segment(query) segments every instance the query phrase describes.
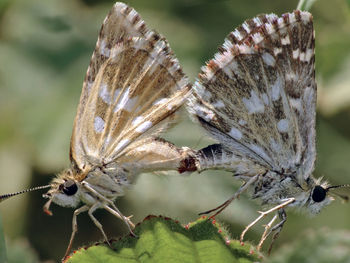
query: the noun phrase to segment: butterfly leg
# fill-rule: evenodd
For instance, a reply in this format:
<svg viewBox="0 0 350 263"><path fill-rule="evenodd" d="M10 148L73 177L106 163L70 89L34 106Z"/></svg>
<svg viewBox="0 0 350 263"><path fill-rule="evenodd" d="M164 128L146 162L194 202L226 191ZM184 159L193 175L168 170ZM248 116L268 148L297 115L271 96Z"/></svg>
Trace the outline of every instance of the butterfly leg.
<svg viewBox="0 0 350 263"><path fill-rule="evenodd" d="M75 210L73 214L72 225L72 232L68 247L67 248L65 254L63 258L63 260L68 256L72 247L73 241L76 233L78 229L77 222L77 216L81 213L86 211L89 210L89 206L85 205Z"/></svg>
<svg viewBox="0 0 350 263"><path fill-rule="evenodd" d="M288 198L285 202L272 208L267 211L259 211L260 215L259 217L258 217L244 229L240 237L240 241L243 242L244 237L247 231L259 221L266 216L271 213L279 210L294 202L295 200L295 198ZM282 221L277 225L275 226L279 226L279 225ZM271 230L271 232L273 228L274 229L273 227ZM279 230L278 234L280 232ZM282 225L283 227L283 224Z"/></svg>
<svg viewBox="0 0 350 263"><path fill-rule="evenodd" d="M215 208L201 213L199 213L199 215L208 214L215 211L217 212L213 215L209 217L211 218L215 218L214 217L219 214L234 200L238 198L239 198L240 194L247 190L248 187L257 181L260 175L255 175L239 188L235 194L229 199L222 204Z"/></svg>
<svg viewBox="0 0 350 263"><path fill-rule="evenodd" d="M135 237L137 237L132 230L136 226L131 222L130 218L133 216L126 217L122 214L121 213L113 203L114 206L113 209L107 205L104 205L103 208L105 209L113 215L117 217L122 219L126 224L129 230L130 234L134 236Z"/></svg>
<svg viewBox="0 0 350 263"><path fill-rule="evenodd" d="M95 190L86 182L82 182L82 185L88 190L96 196L101 200L113 207L113 209L111 208L107 205L103 205L102 207L120 219L123 220L128 227L129 230L132 235L136 237L131 228L135 228L135 226L131 221L130 219L132 216L127 217L122 214L115 205L114 202L108 199L99 193Z"/></svg>
<svg viewBox="0 0 350 263"><path fill-rule="evenodd" d="M281 231L283 227L283 226L287 219L287 215L284 209L280 209L279 211L278 209L278 215L277 214L276 214L270 222L265 226L265 230L258 245L258 250L260 250L264 242L267 238L272 232L276 231L276 232L273 236L272 241L269 248L268 253L270 254L274 241L277 239L278 235ZM278 218L276 217L279 216L279 217L281 221L279 223L272 227L273 222Z"/></svg>
<svg viewBox="0 0 350 263"><path fill-rule="evenodd" d="M268 250L268 255L270 255L272 248L273 245L275 241L278 237L283 227L283 226L287 219L287 215L284 209L281 209L278 211L281 221L271 229L271 232L276 231L273 236L272 239L271 243Z"/></svg>
<svg viewBox="0 0 350 263"><path fill-rule="evenodd" d="M89 209L88 213L91 219L97 227L101 232L105 240L109 246L111 246L101 224L94 216L93 213L96 209L101 207L101 203L97 202Z"/></svg>
<svg viewBox="0 0 350 263"><path fill-rule="evenodd" d="M278 216L277 213L267 225L265 225L265 229L260 241L257 247L257 248L259 252L264 242L271 233L271 231L269 231L271 228L275 220L276 220Z"/></svg>

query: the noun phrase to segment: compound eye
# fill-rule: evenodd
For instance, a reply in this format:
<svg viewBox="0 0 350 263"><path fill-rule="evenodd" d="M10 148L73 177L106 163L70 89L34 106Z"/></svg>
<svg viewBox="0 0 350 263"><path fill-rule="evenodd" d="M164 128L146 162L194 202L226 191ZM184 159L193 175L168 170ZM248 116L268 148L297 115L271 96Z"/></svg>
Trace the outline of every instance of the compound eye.
<svg viewBox="0 0 350 263"><path fill-rule="evenodd" d="M73 180L67 180L63 185L62 190L65 194L69 196L73 195L77 192L78 188L76 184Z"/></svg>
<svg viewBox="0 0 350 263"><path fill-rule="evenodd" d="M312 195L312 198L314 202L321 202L326 198L327 190L322 187L318 185L314 188Z"/></svg>

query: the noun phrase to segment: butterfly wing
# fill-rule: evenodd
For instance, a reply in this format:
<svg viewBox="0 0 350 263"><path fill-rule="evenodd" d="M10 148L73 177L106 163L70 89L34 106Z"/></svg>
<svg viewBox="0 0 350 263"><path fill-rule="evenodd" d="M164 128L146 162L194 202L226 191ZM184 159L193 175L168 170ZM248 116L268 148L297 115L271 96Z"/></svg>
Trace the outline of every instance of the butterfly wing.
<svg viewBox="0 0 350 263"><path fill-rule="evenodd" d="M295 173L297 168L303 178L307 178L313 170L315 158L315 120L316 86L314 75L314 36L312 18L311 14L307 12L295 11L279 18L275 15L263 15L247 21L228 36L213 60L209 61L200 74L194 86L194 90L189 102L189 109L192 114L213 137L220 142L224 152L232 152L235 158L241 159L257 170L261 167L283 173ZM206 163L207 168L222 166L223 159ZM239 173L246 171L233 165L231 169Z"/></svg>
<svg viewBox="0 0 350 263"><path fill-rule="evenodd" d="M95 49L92 56L83 85L83 89L81 98L81 102L83 102L88 98L91 91L91 88L101 67L110 57L111 50L115 45L123 40L133 37L144 37L149 31L144 22L136 11L123 3L117 2L110 11L106 17L101 27Z"/></svg>
<svg viewBox="0 0 350 263"><path fill-rule="evenodd" d="M171 52L167 43L164 39L154 32L146 29L143 22L134 10L122 4L117 3L105 20L87 75L74 125L71 143L71 160L76 167L81 170L86 166L107 164L115 161L133 148L132 144L149 137L157 135L167 124L174 119L177 109L182 105L189 91L188 82L181 69L177 60ZM114 30L119 30L123 33L115 33Z"/></svg>

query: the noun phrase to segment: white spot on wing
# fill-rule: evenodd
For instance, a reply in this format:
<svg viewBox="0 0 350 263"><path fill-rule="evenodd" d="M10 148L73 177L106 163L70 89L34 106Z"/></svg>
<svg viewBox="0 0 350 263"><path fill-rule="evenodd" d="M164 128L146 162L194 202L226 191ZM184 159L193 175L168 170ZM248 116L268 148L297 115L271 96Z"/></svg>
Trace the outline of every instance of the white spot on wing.
<svg viewBox="0 0 350 263"><path fill-rule="evenodd" d="M274 83L271 87L271 96L270 94L272 101L275 101L279 99L280 95L280 90L282 83L281 77L278 75Z"/></svg>
<svg viewBox="0 0 350 263"><path fill-rule="evenodd" d="M142 116L140 116L136 117L132 122L132 125L135 126L141 123L144 119Z"/></svg>
<svg viewBox="0 0 350 263"><path fill-rule="evenodd" d="M96 118L95 116L94 123L94 128L96 133L101 133L104 129L105 123L103 119L101 117L97 116Z"/></svg>
<svg viewBox="0 0 350 263"><path fill-rule="evenodd" d="M124 148L129 142L131 140L127 139L124 139L120 141L116 147L114 151L117 152Z"/></svg>
<svg viewBox="0 0 350 263"><path fill-rule="evenodd" d="M135 105L138 99L138 96L133 97L135 98L130 98L127 102L124 108L127 111L131 112Z"/></svg>
<svg viewBox="0 0 350 263"><path fill-rule="evenodd" d="M309 22L311 19L311 14L307 12L303 11L300 13L300 14L302 21L305 23Z"/></svg>
<svg viewBox="0 0 350 263"><path fill-rule="evenodd" d="M263 101L265 105L268 105L269 104L269 100L267 94L265 93L263 93L262 96Z"/></svg>
<svg viewBox="0 0 350 263"><path fill-rule="evenodd" d="M266 52L265 51L262 55L262 56L264 63L268 65L269 66L274 66L276 61L275 61L274 57L270 54Z"/></svg>
<svg viewBox="0 0 350 263"><path fill-rule="evenodd" d="M130 91L130 87L128 87L121 95L121 97L119 101L114 110L114 112L117 112L122 109L130 112L133 108L134 107L137 100L137 96L133 98L130 98L130 94L129 96Z"/></svg>
<svg viewBox="0 0 350 263"><path fill-rule="evenodd" d="M231 63L222 68L223 71L231 78L233 78L233 73L237 75L238 76L242 77L242 73L238 66L238 64L234 59Z"/></svg>
<svg viewBox="0 0 350 263"><path fill-rule="evenodd" d="M281 38L281 44L284 45L289 45L290 44L290 40L289 35L287 35L283 38Z"/></svg>
<svg viewBox="0 0 350 263"><path fill-rule="evenodd" d="M252 34L254 35L252 37L255 44L258 44L264 39L261 33L257 32L259 33Z"/></svg>
<svg viewBox="0 0 350 263"><path fill-rule="evenodd" d="M114 61L118 56L124 49L123 44L122 46L119 42L119 44L117 44L111 49L110 53L110 57L113 58Z"/></svg>
<svg viewBox="0 0 350 263"><path fill-rule="evenodd" d="M253 20L256 25L257 27L258 25L258 27L262 25L262 24L261 20L257 17L256 16Z"/></svg>
<svg viewBox="0 0 350 263"><path fill-rule="evenodd" d="M125 108L127 101L128 103L129 97L129 88L130 90L129 86L121 95L121 98L120 98L118 103L115 108L114 112L116 112L120 110Z"/></svg>
<svg viewBox="0 0 350 263"><path fill-rule="evenodd" d="M242 134L241 131L234 127L233 126L229 133L229 135L233 138L237 140L240 140L242 138Z"/></svg>
<svg viewBox="0 0 350 263"><path fill-rule="evenodd" d="M133 8L128 15L127 18L130 22L131 21L135 18L133 17L136 17L139 15L137 13Z"/></svg>
<svg viewBox="0 0 350 263"><path fill-rule="evenodd" d="M309 62L314 52L313 49L307 49L305 59L306 62Z"/></svg>
<svg viewBox="0 0 350 263"><path fill-rule="evenodd" d="M307 86L304 91L303 98L304 104L305 102L305 107L311 109L314 107L315 99L315 93L314 89L311 88L311 86Z"/></svg>
<svg viewBox="0 0 350 263"><path fill-rule="evenodd" d="M243 37L240 32L236 29L233 33L233 34L238 41L240 41L244 38Z"/></svg>
<svg viewBox="0 0 350 263"><path fill-rule="evenodd" d="M293 50L293 59L297 59L298 58L300 53L299 48L295 50Z"/></svg>
<svg viewBox="0 0 350 263"><path fill-rule="evenodd" d="M278 54L282 53L282 48L279 48L275 47L274 50L274 55L277 56Z"/></svg>
<svg viewBox="0 0 350 263"><path fill-rule="evenodd" d="M253 54L254 52L254 51L253 47L245 45L246 44L241 44L243 45L237 45L238 48L240 53L243 54Z"/></svg>
<svg viewBox="0 0 350 263"><path fill-rule="evenodd" d="M217 53L214 58L216 62L220 68L224 68L233 58L233 57L230 51L226 51L223 53ZM226 41L230 43L227 39ZM225 48L225 43L224 46Z"/></svg>
<svg viewBox="0 0 350 263"><path fill-rule="evenodd" d="M252 31L251 30L249 26L245 21L243 24L244 31L245 30L248 34Z"/></svg>
<svg viewBox="0 0 350 263"><path fill-rule="evenodd" d="M280 131L278 132L284 133L288 132L289 128L289 121L286 119L280 119L282 120L278 121L277 126L278 130Z"/></svg>
<svg viewBox="0 0 350 263"><path fill-rule="evenodd" d="M265 15L266 19L271 23L277 19L278 19L278 16L277 15L272 13L273 14L269 14Z"/></svg>
<svg viewBox="0 0 350 263"><path fill-rule="evenodd" d="M168 99L166 98L162 98L157 100L152 104L154 105L158 105L167 103Z"/></svg>
<svg viewBox="0 0 350 263"><path fill-rule="evenodd" d="M107 48L105 40L102 39L100 43L100 53L106 57L109 57L110 55L110 49Z"/></svg>
<svg viewBox="0 0 350 263"><path fill-rule="evenodd" d="M107 84L102 82L100 86L99 93L100 98L107 104L110 105L111 101L111 97L109 93Z"/></svg>
<svg viewBox="0 0 350 263"><path fill-rule="evenodd" d="M249 99L245 98L242 99L243 102L248 111L249 114L256 113L263 113L264 111L264 105L263 103L255 92L255 91L252 90L251 92L251 96Z"/></svg>
<svg viewBox="0 0 350 263"><path fill-rule="evenodd" d="M284 19L281 17L277 19L277 22L278 26L280 29L284 27L285 26Z"/></svg>
<svg viewBox="0 0 350 263"><path fill-rule="evenodd" d="M230 78L232 79L233 77L233 73L230 67L229 66L225 66L223 67L222 68L223 72Z"/></svg>
<svg viewBox="0 0 350 263"><path fill-rule="evenodd" d="M275 33L275 29L273 25L269 23L265 25L265 27L269 35L270 33L270 35L274 33Z"/></svg>
<svg viewBox="0 0 350 263"><path fill-rule="evenodd" d="M300 112L302 112L302 109L301 100L299 99L290 98L289 100L290 104L292 107Z"/></svg>
<svg viewBox="0 0 350 263"><path fill-rule="evenodd" d="M111 141L111 135L109 134L106 138L104 142L103 147L104 150L107 149Z"/></svg>
<svg viewBox="0 0 350 263"><path fill-rule="evenodd" d="M225 39L223 46L226 50L227 53L233 46L232 42L227 39ZM235 35L235 32L232 33Z"/></svg>
<svg viewBox="0 0 350 263"><path fill-rule="evenodd" d="M138 126L135 130L136 132L141 133L142 133L146 131L150 128L152 127L152 122L150 121L145 121L145 122Z"/></svg>
<svg viewBox="0 0 350 263"><path fill-rule="evenodd" d="M282 150L282 146L281 144L276 142L272 137L270 140L270 146L272 150L276 153L280 153Z"/></svg>
<svg viewBox="0 0 350 263"><path fill-rule="evenodd" d="M205 100L209 100L212 96L211 92L208 92L199 81L196 81L194 85L194 88L197 94Z"/></svg>
<svg viewBox="0 0 350 263"><path fill-rule="evenodd" d="M292 72L286 73L285 78L286 80L291 81L291 80L296 81L298 80L298 74L297 76L294 72L290 71Z"/></svg>
<svg viewBox="0 0 350 263"><path fill-rule="evenodd" d="M289 20L290 24L295 23L296 22L296 18L294 13L289 13Z"/></svg>
<svg viewBox="0 0 350 263"><path fill-rule="evenodd" d="M239 120L239 124L243 126L244 125L248 123L244 120L242 119L241 119Z"/></svg>
<svg viewBox="0 0 350 263"><path fill-rule="evenodd" d="M307 62L309 62L313 54L313 50L311 49L307 49L305 53L303 52L300 53L300 61Z"/></svg>
<svg viewBox="0 0 350 263"><path fill-rule="evenodd" d="M225 107L225 105L222 100L220 100L216 101L216 102L212 104L215 108L221 108Z"/></svg>

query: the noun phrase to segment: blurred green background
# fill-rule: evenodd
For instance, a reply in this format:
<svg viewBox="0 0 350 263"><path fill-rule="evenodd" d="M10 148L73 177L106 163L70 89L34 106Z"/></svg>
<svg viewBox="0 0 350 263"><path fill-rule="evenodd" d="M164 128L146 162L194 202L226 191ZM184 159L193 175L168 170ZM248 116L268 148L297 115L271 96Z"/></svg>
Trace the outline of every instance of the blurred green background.
<svg viewBox="0 0 350 263"><path fill-rule="evenodd" d="M82 83L103 19L113 5L114 1L72 0L0 0L0 193L13 192L33 186L47 184L56 173L69 165L68 151L73 121L81 90ZM317 145L318 158L315 177L325 176L332 184L350 183L350 1L340 0L318 0L312 7L316 32L316 66L318 86ZM193 80L206 60L211 58L228 33L245 20L258 14L274 12L279 15L295 9L298 1L252 0L176 0L131 0L126 3L138 11L149 27L155 29L166 37L188 76ZM180 176L175 173L161 174L143 174L125 196L117 200L117 206L126 215L134 214L133 222L138 222L149 214L160 214L174 218L186 223L197 218L197 213L214 207L228 198L240 184L229 173L211 171L189 176ZM56 261L62 257L71 234L71 221L73 210L52 205L54 216L48 217L41 211L45 200L41 199L42 190L11 199L1 204L0 209L10 262L25 262L15 257L25 253L26 262ZM326 233L331 236L338 229L349 241L350 217L350 205L336 201L314 218L302 213L290 211L287 223L274 249L275 255L309 235L310 231ZM244 195L217 218L225 223L234 237L238 237L245 225L249 223L257 216L258 204ZM183 110L182 122L163 136L179 146L188 146L198 149L212 143L198 127L190 121ZM85 213L78 217L79 230L74 247L102 240L101 234ZM103 211L97 211L96 215L111 238L128 232L123 223ZM246 235L248 239L258 242L263 228L259 225ZM349 246L345 246L346 255L350 256Z"/></svg>

